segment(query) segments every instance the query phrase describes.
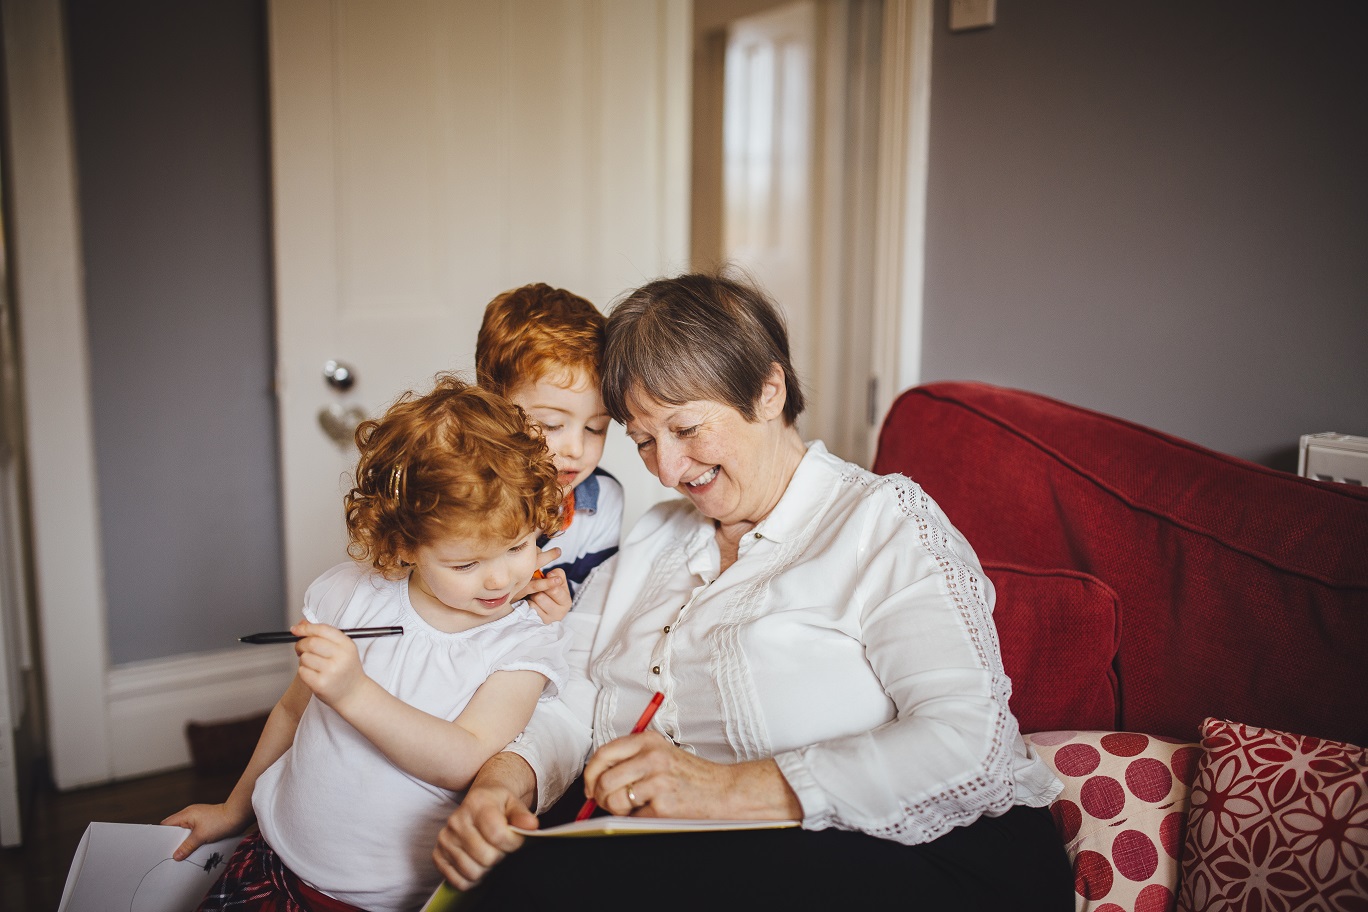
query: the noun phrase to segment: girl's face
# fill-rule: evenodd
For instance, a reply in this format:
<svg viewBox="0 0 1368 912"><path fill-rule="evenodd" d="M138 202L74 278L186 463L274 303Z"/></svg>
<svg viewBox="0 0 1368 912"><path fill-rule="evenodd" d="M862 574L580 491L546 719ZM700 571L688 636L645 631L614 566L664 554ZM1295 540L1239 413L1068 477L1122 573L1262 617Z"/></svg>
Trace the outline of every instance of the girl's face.
<svg viewBox="0 0 1368 912"><path fill-rule="evenodd" d="M506 616L512 609L513 595L527 585L537 567L539 550L536 546L537 531L532 530L512 541L448 536L420 547L403 558L413 565L409 584L410 600L420 616L435 628L445 632L457 632Z"/></svg>
<svg viewBox="0 0 1368 912"><path fill-rule="evenodd" d="M568 492L588 477L601 460L610 419L607 413L598 387L577 370L567 386L544 379L520 385L509 392L508 398L521 407L541 429L557 468L562 489Z"/></svg>

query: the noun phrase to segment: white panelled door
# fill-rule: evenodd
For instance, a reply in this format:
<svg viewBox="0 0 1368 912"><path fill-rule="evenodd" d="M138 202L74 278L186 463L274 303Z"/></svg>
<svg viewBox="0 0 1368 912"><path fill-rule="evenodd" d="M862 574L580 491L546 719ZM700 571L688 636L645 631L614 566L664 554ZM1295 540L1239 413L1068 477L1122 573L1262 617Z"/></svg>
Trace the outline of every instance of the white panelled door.
<svg viewBox="0 0 1368 912"><path fill-rule="evenodd" d="M288 600L296 615L306 586L318 573L345 557L342 500L356 451L343 437L361 414L374 415L405 389L426 386L437 370L473 371L474 341L485 303L500 291L535 280L565 287L605 307L620 291L686 266L690 3L686 0L499 0L463 3L377 0L271 0L270 31L279 406ZM642 468L620 428L613 430L604 464L627 486L629 520L666 493Z"/></svg>

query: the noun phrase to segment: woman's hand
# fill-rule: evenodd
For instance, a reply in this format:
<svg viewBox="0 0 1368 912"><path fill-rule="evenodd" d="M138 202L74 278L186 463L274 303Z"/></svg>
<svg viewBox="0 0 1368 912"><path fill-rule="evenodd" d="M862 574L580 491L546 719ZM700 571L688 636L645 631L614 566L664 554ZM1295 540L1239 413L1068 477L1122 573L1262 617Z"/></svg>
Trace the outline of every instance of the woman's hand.
<svg viewBox="0 0 1368 912"><path fill-rule="evenodd" d="M192 805L163 820L161 825L187 828L192 831L172 855L175 861L184 860L200 846L242 832L250 822L250 816L246 817L229 809L228 803Z"/></svg>
<svg viewBox="0 0 1368 912"><path fill-rule="evenodd" d="M337 628L329 625L301 622L290 628L290 632L302 638L294 646L299 659L298 677L308 688L324 702L335 710L368 679L363 671L356 644Z"/></svg>
<svg viewBox="0 0 1368 912"><path fill-rule="evenodd" d="M434 862L445 879L457 889L468 890L478 883L492 867L523 844L525 838L509 828L514 825L527 829L537 829L538 821L528 808L522 789L512 786L500 772L505 767L515 773L532 772L521 759L500 754L488 762L471 786L458 808L451 814L439 835L433 853ZM509 764L521 764L522 770L515 769Z"/></svg>
<svg viewBox="0 0 1368 912"><path fill-rule="evenodd" d="M736 764L722 764L704 760L676 746L658 733L649 732L616 739L600 748L589 761L584 772L586 795L615 815L691 818L782 820L802 818L801 805L773 759Z"/></svg>

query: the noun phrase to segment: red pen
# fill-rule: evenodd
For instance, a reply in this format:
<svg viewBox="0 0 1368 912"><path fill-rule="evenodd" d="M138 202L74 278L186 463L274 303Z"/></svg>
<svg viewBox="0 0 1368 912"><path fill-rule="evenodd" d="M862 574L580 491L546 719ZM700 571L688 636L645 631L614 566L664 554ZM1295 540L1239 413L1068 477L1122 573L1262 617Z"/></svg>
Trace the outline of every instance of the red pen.
<svg viewBox="0 0 1368 912"><path fill-rule="evenodd" d="M630 733L635 734L643 732L650 722L664 698L663 693L656 692ZM596 800L590 798L585 803L577 815L576 821L587 819L593 812L597 806Z"/></svg>

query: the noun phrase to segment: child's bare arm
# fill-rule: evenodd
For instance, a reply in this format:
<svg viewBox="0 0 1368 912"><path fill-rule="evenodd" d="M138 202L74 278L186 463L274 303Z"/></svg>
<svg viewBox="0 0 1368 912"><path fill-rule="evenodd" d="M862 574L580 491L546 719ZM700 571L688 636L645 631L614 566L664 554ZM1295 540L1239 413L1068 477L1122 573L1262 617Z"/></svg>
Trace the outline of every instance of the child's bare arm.
<svg viewBox="0 0 1368 912"><path fill-rule="evenodd" d="M455 721L439 719L400 700L373 683L334 708L395 764L417 778L448 790L466 789L483 763L513 740L529 721L547 678L532 670L498 671L485 681Z"/></svg>
<svg viewBox="0 0 1368 912"><path fill-rule="evenodd" d="M251 801L256 779L291 746L299 720L310 697L310 691L296 676L271 712L248 764L226 801L221 804L204 804L192 805L163 820L162 825L188 827L192 832L172 855L175 860L183 860L201 845L241 832L254 818Z"/></svg>
<svg viewBox="0 0 1368 912"><path fill-rule="evenodd" d="M519 734L531 716L546 680L542 674L527 670L495 672L481 685L456 721L446 721L414 707L395 697L363 672L354 643L334 627L301 623L291 630L307 639L300 641L301 657L300 676L312 691L405 772L432 784L452 790L466 789L481 765Z"/></svg>

